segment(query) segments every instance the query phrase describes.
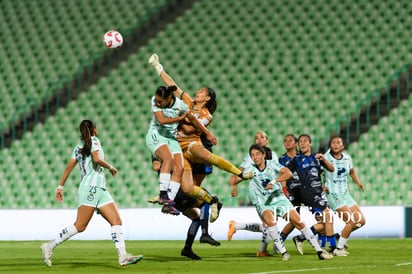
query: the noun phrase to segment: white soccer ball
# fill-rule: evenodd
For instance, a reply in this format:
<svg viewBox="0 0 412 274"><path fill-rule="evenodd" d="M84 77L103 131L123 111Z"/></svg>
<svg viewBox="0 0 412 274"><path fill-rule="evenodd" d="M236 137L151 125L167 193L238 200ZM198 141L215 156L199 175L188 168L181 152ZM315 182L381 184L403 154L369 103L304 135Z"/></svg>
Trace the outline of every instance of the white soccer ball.
<svg viewBox="0 0 412 274"><path fill-rule="evenodd" d="M104 45L108 48L119 48L123 43L123 38L121 34L118 31L114 30L110 30L104 34L103 39Z"/></svg>

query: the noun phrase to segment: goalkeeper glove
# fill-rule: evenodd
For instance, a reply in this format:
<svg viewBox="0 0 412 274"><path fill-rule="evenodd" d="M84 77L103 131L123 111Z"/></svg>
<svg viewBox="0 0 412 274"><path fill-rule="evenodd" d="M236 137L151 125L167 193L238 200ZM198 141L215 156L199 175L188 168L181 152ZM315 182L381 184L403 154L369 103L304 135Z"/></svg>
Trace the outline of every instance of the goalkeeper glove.
<svg viewBox="0 0 412 274"><path fill-rule="evenodd" d="M159 59L158 55L154 53L154 54L151 55L148 61L149 65L150 64L155 68L158 75L160 76L160 74L163 70L163 66L159 63Z"/></svg>

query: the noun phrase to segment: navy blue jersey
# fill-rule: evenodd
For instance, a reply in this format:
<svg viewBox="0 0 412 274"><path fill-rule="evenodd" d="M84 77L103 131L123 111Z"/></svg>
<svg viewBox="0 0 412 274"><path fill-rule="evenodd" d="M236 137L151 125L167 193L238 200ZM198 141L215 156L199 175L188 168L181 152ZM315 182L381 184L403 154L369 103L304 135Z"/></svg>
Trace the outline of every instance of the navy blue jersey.
<svg viewBox="0 0 412 274"><path fill-rule="evenodd" d="M293 177L286 182L288 190L290 190L295 189L300 187L300 182L299 177L296 171L292 171L293 175ZM289 163L293 158L292 156L292 158L285 153L279 159L279 163L283 165L283 166L287 166Z"/></svg>
<svg viewBox="0 0 412 274"><path fill-rule="evenodd" d="M301 154L296 155L293 159L291 159L287 166L292 172L296 172L299 178L302 190L320 193L322 192L321 173L322 172L321 165L323 165L319 160L315 158L316 153L313 153L308 156Z"/></svg>

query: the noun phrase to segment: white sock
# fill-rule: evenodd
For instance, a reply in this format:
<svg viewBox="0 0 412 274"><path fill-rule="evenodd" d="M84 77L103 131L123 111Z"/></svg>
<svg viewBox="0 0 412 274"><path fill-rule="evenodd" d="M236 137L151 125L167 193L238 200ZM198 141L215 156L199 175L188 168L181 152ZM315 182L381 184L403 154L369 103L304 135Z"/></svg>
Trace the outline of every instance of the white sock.
<svg viewBox="0 0 412 274"><path fill-rule="evenodd" d="M262 224L258 223L237 223L236 221L235 226L236 230L245 230L253 232L263 232L263 228Z"/></svg>
<svg viewBox="0 0 412 274"><path fill-rule="evenodd" d="M348 240L347 238L343 238L342 235L339 239L337 248L339 249L343 249L346 244Z"/></svg>
<svg viewBox="0 0 412 274"><path fill-rule="evenodd" d="M267 227L264 227L263 229L262 236L262 240L260 246L259 251L267 251L267 247L269 242L271 239L272 238L268 236L268 231Z"/></svg>
<svg viewBox="0 0 412 274"><path fill-rule="evenodd" d="M286 252L286 250L282 240L281 240L279 231L276 225L272 227L268 227L268 234L273 240L276 247L280 252L282 254Z"/></svg>
<svg viewBox="0 0 412 274"><path fill-rule="evenodd" d="M67 240L79 232L77 231L76 227L72 224L64 228L54 239L50 241L50 245L53 251L53 249L58 245L62 243Z"/></svg>
<svg viewBox="0 0 412 274"><path fill-rule="evenodd" d="M322 251L322 248L320 246L318 241L316 237L310 229L306 226L301 230L302 233L309 242L313 248L317 251Z"/></svg>
<svg viewBox="0 0 412 274"><path fill-rule="evenodd" d="M117 251L119 256L126 255L127 253L126 251L124 238L123 234L123 230L121 225L115 225L111 227L111 236L113 241L115 245L116 251Z"/></svg>
<svg viewBox="0 0 412 274"><path fill-rule="evenodd" d="M180 183L174 181L170 181L169 189L168 194L168 195L171 200L175 200L174 199L176 196L178 192L180 187Z"/></svg>
<svg viewBox="0 0 412 274"><path fill-rule="evenodd" d="M168 191L170 183L171 174L167 173L160 173L159 176L159 187L160 191Z"/></svg>

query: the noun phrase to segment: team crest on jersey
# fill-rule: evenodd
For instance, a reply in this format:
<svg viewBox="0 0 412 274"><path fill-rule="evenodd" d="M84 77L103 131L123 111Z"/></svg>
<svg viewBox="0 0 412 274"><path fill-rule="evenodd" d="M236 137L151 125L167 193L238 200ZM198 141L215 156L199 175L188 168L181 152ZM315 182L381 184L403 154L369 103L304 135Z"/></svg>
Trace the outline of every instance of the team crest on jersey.
<svg viewBox="0 0 412 274"><path fill-rule="evenodd" d="M319 203L322 207L323 206L326 204L325 201L326 200L320 200Z"/></svg>
<svg viewBox="0 0 412 274"><path fill-rule="evenodd" d="M95 196L91 193L90 193L87 198L88 201L93 201L94 197Z"/></svg>
<svg viewBox="0 0 412 274"><path fill-rule="evenodd" d="M310 174L313 176L317 177L318 176L318 172L317 168L313 168L310 170Z"/></svg>
<svg viewBox="0 0 412 274"><path fill-rule="evenodd" d="M338 167L337 174L339 176L345 173L346 171L345 167L340 167L339 169Z"/></svg>

